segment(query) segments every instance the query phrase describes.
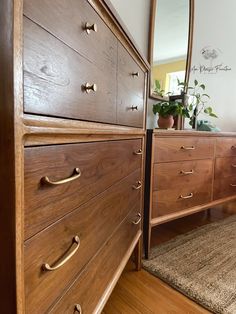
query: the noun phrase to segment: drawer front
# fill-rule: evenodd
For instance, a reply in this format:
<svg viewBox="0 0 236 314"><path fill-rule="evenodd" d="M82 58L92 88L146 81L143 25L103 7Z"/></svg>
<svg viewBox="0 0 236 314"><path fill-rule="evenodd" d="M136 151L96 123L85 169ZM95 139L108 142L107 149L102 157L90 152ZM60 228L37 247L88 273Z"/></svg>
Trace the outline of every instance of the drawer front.
<svg viewBox="0 0 236 314"><path fill-rule="evenodd" d="M122 45L118 42L118 78L117 113L117 120L119 124L128 125L139 127L143 126L144 101L145 79L145 74Z"/></svg>
<svg viewBox="0 0 236 314"><path fill-rule="evenodd" d="M193 186L202 184L205 185L205 183L209 184L213 177L213 160L209 159L205 160L183 161L170 163L162 163L154 164L153 173L153 190L158 190L158 191L170 189L176 189L176 187L180 188L187 186Z"/></svg>
<svg viewBox="0 0 236 314"><path fill-rule="evenodd" d="M88 265L75 282L71 288L55 306L50 313L75 313L75 305L80 306L83 314L100 313L101 309L99 302L102 302L103 297L105 297L107 292L106 290L115 278L115 274L119 270L120 264L125 255L136 238L136 242L141 233L140 224L135 225L131 222L137 221L136 214L137 216L137 211L132 211L127 217L120 227L115 233L113 237L107 242L98 254Z"/></svg>
<svg viewBox="0 0 236 314"><path fill-rule="evenodd" d="M227 157L223 158L216 158L215 167L215 178L216 180L233 176L236 176L236 157Z"/></svg>
<svg viewBox="0 0 236 314"><path fill-rule="evenodd" d="M214 184L214 200L215 200L230 196L236 196L236 175L234 175L234 176L222 178L219 178L215 179Z"/></svg>
<svg viewBox="0 0 236 314"><path fill-rule="evenodd" d="M29 20L28 18L24 18L24 112L60 117L96 121L101 122L116 123L116 87L114 83L116 80L116 64L112 67L107 66L99 69L96 64L91 62L73 50L43 29ZM86 89L87 84L92 88L96 83L97 91Z"/></svg>
<svg viewBox="0 0 236 314"><path fill-rule="evenodd" d="M78 207L116 182L141 167L142 156L136 154L142 147L142 139L136 139L134 140L129 140L87 143L49 146L29 148L25 148L25 238L29 237L41 230L67 213ZM46 176L52 181L60 180L71 176L75 168L78 168L82 175L73 181L59 185L49 185L41 179Z"/></svg>
<svg viewBox="0 0 236 314"><path fill-rule="evenodd" d="M154 162L163 162L184 160L205 159L214 157L214 145L215 141L214 139L194 137L186 138L154 138Z"/></svg>
<svg viewBox="0 0 236 314"><path fill-rule="evenodd" d="M176 212L189 208L207 203L212 200L212 184L210 179L208 183L207 181L202 184L191 186L184 186L180 187L176 186L176 188L169 189L157 191L153 191L152 202L152 218L157 218L155 217L164 216Z"/></svg>
<svg viewBox="0 0 236 314"><path fill-rule="evenodd" d="M26 306L27 313L34 313L35 308L40 313L45 313L52 304L74 280L82 269L110 237L115 230L131 210L137 215L140 211L141 201L141 189L134 189L140 179L140 170L138 170L127 177L84 205L51 226L25 242L25 284ZM46 263L54 267L56 263L64 259L66 254L77 249L78 245L72 242L75 236L78 236L80 240L80 245L77 251L64 265L54 271L43 270L43 266Z"/></svg>
<svg viewBox="0 0 236 314"><path fill-rule="evenodd" d="M216 155L217 157L221 157L236 156L236 137L232 138L217 138L216 143Z"/></svg>
<svg viewBox="0 0 236 314"><path fill-rule="evenodd" d="M111 69L115 74L115 70L117 61L117 40L110 30L86 0L39 0L24 0L24 14L30 19L42 27L65 43L87 59L98 66L100 70L105 71L104 76L106 75L107 68ZM86 29L86 24L87 22L89 27L95 24L96 31L92 30L88 32ZM116 81L112 81L113 85Z"/></svg>

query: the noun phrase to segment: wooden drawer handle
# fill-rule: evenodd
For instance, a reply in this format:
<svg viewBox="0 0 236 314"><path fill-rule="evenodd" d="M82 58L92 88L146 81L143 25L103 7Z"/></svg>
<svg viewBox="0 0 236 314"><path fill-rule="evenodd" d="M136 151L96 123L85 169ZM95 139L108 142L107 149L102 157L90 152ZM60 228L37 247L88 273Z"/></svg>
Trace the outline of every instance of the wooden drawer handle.
<svg viewBox="0 0 236 314"><path fill-rule="evenodd" d="M236 184L230 184L231 187L236 187Z"/></svg>
<svg viewBox="0 0 236 314"><path fill-rule="evenodd" d="M97 29L97 24L93 23L95 24L89 24L87 21L84 28L86 30L87 34L90 34L91 31L97 32L98 28Z"/></svg>
<svg viewBox="0 0 236 314"><path fill-rule="evenodd" d="M181 149L184 150L195 150L196 147L195 146L185 147L187 146L182 146Z"/></svg>
<svg viewBox="0 0 236 314"><path fill-rule="evenodd" d="M236 164L234 164L230 165L234 168L236 168Z"/></svg>
<svg viewBox="0 0 236 314"><path fill-rule="evenodd" d="M139 72L133 72L132 75L134 77L139 77L140 73L139 75Z"/></svg>
<svg viewBox="0 0 236 314"><path fill-rule="evenodd" d="M45 183L51 185L59 185L67 183L73 181L77 179L81 176L81 172L79 168L75 168L71 177L66 178L61 180L55 181L50 180L48 176L43 177L41 180L44 184Z"/></svg>
<svg viewBox="0 0 236 314"><path fill-rule="evenodd" d="M139 212L137 215L138 219L133 221L132 220L132 224L137 225L141 222L141 215Z"/></svg>
<svg viewBox="0 0 236 314"><path fill-rule="evenodd" d="M139 150L134 151L134 155L142 155L143 153L142 149L137 149Z"/></svg>
<svg viewBox="0 0 236 314"><path fill-rule="evenodd" d="M56 262L54 266L51 266L47 263L46 263L42 265L42 269L46 271L52 271L56 270L61 267L68 261L72 258L72 257L78 250L80 245L80 241L79 236L75 236L72 241L72 246L75 242L76 246L72 252L71 250L71 253L67 255L63 258L57 264Z"/></svg>
<svg viewBox="0 0 236 314"><path fill-rule="evenodd" d="M97 90L97 85L95 84L91 84L87 82L83 87L86 92L86 93L90 93L92 91L96 92Z"/></svg>
<svg viewBox="0 0 236 314"><path fill-rule="evenodd" d="M180 198L183 199L188 199L192 198L194 194L192 193L190 193L190 194L186 196L180 195Z"/></svg>
<svg viewBox="0 0 236 314"><path fill-rule="evenodd" d="M138 190L142 187L142 184L140 180L139 182L138 180L137 185L133 185L133 187L132 185L133 189Z"/></svg>
<svg viewBox="0 0 236 314"><path fill-rule="evenodd" d="M82 309L80 305L81 304L76 304L75 307L75 312L81 314L82 314Z"/></svg>
<svg viewBox="0 0 236 314"><path fill-rule="evenodd" d="M181 170L180 173L181 174L185 175L189 175L194 173L194 172L193 168L192 170L188 171Z"/></svg>
<svg viewBox="0 0 236 314"><path fill-rule="evenodd" d="M236 150L236 145L234 145L230 148L233 150Z"/></svg>
<svg viewBox="0 0 236 314"><path fill-rule="evenodd" d="M133 112L134 110L138 111L138 106L133 106L130 108Z"/></svg>

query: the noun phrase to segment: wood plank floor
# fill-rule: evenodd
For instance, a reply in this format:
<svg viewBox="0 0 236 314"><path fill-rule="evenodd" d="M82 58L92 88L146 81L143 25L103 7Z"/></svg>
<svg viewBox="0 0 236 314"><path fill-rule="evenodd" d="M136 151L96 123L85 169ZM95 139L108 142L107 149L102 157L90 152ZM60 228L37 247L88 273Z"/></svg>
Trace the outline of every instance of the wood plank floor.
<svg viewBox="0 0 236 314"><path fill-rule="evenodd" d="M137 272L133 270L133 266L130 261L117 284L106 306L103 311L103 314L181 314L200 314L211 313L202 307L189 299L166 284L159 279L151 275L144 270ZM206 211L199 213L167 223L154 229L152 237L152 245L154 246L164 242L180 234L183 234L199 226L207 224L228 217L229 215L236 214L236 202L223 207L219 207L210 210L210 214Z"/></svg>

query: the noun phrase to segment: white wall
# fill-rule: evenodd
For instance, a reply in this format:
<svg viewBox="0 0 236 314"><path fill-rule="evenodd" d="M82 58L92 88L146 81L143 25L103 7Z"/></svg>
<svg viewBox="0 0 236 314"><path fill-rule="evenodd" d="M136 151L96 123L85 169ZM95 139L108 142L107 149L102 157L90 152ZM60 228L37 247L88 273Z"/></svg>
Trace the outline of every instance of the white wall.
<svg viewBox="0 0 236 314"><path fill-rule="evenodd" d="M190 84L195 78L201 82L206 84L206 91L211 97L211 104L220 119L211 119L215 124L220 127L222 131L236 131L236 21L235 17L236 7L236 0L195 0L195 22L192 61L192 65L199 67L200 64L210 66L210 61L203 58L201 51L203 47L210 46L209 49L217 49L218 57L213 62L213 66L223 63L223 64L228 66L233 69L227 72L221 71L215 74L208 74L196 72L195 75L192 71L190 78Z"/></svg>
<svg viewBox="0 0 236 314"><path fill-rule="evenodd" d="M150 4L151 0L111 0L112 4L118 13L125 25L134 39L138 47L147 59L148 53L148 40L149 26Z"/></svg>

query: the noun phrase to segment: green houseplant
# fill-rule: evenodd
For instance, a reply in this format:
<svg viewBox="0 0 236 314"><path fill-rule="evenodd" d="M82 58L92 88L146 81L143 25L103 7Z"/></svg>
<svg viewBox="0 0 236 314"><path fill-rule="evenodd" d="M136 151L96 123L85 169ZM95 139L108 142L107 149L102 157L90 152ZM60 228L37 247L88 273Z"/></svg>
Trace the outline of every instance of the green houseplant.
<svg viewBox="0 0 236 314"><path fill-rule="evenodd" d="M183 106L183 104L176 101L172 101L170 100L168 101L162 101L158 103L153 105L153 112L155 116L158 112L158 116L159 115L157 123L160 128L172 128L174 124L174 117L178 116L178 115L186 117L190 117L188 111L188 109Z"/></svg>

